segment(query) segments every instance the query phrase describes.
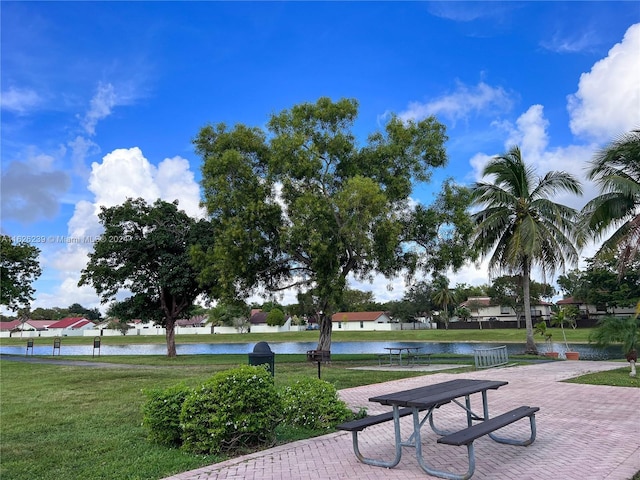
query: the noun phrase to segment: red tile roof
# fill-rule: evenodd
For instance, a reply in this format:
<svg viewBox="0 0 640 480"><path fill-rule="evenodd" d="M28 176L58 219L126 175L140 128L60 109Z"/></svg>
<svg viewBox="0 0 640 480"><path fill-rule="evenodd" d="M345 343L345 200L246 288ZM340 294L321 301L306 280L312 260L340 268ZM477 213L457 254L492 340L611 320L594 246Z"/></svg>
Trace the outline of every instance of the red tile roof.
<svg viewBox="0 0 640 480"><path fill-rule="evenodd" d="M69 317L61 320L57 322L53 323L48 326L49 329L68 328L75 329L80 328L92 322L82 317Z"/></svg>
<svg viewBox="0 0 640 480"><path fill-rule="evenodd" d="M556 302L557 305L563 305L578 304L583 303L576 300L572 297L566 297L568 298L564 298Z"/></svg>
<svg viewBox="0 0 640 480"><path fill-rule="evenodd" d="M22 323L18 320L14 320L12 321L4 322L0 322L0 331L11 331Z"/></svg>
<svg viewBox="0 0 640 480"><path fill-rule="evenodd" d="M467 306L470 304L474 304L482 306L490 306L491 302L491 301L490 297L470 297L459 305L463 306Z"/></svg>
<svg viewBox="0 0 640 480"><path fill-rule="evenodd" d="M43 330L45 329L52 324L56 322L56 320L28 320L27 323L29 325L37 330Z"/></svg>

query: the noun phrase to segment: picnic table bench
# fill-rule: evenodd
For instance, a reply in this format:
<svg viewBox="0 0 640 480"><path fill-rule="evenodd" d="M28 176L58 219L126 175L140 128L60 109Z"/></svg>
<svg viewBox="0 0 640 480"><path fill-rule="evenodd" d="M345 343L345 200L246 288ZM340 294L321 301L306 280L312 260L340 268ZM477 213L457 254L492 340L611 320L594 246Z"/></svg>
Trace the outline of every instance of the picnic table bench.
<svg viewBox="0 0 640 480"><path fill-rule="evenodd" d="M392 406L392 411L347 422L337 426L339 430L351 431L354 452L358 460L365 464L393 468L401 461L402 447L407 446L414 447L419 466L428 474L451 480L468 480L475 472L475 455L473 442L480 437L487 435L496 442L512 445L527 446L534 442L536 435L535 413L539 411L539 407L522 406L492 418L489 417L487 391L491 389L495 390L509 382L502 381L459 379L428 386L386 394L370 398L370 401ZM437 443L459 446L466 445L468 457L468 468L466 473L461 474L439 470L429 465L424 458L422 452L421 428L427 420L435 433L441 436ZM360 451L357 435L367 427L383 423L392 420L394 424L395 458L389 461L365 457ZM448 403L454 403L466 411L467 427L457 431L449 432L441 430L435 426L433 418L434 410ZM498 436L493 432L524 418L530 418L530 436L523 440ZM407 440L402 439L400 428L400 418L409 415L413 415L413 432ZM470 395L477 393L482 394L483 410L482 416L471 411ZM462 404L458 399L464 397L466 403ZM420 420L421 411L427 412Z"/></svg>
<svg viewBox="0 0 640 480"><path fill-rule="evenodd" d="M394 365L394 363L400 366L407 365L405 366L420 365L429 365L431 360L431 353L421 352L420 351L422 347L384 347L390 352L386 353L380 353L376 355L380 366L387 365ZM406 350L406 355L403 356L402 352ZM403 358L407 360L403 365Z"/></svg>

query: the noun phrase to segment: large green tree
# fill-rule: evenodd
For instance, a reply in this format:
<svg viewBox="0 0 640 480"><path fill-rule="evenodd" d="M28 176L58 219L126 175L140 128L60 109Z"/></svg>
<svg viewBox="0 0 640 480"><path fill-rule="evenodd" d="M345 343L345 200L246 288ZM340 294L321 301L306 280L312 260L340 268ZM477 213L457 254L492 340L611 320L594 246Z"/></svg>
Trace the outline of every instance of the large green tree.
<svg viewBox="0 0 640 480"><path fill-rule="evenodd" d="M393 317L406 322L413 321L418 317L431 317L432 312L439 307L433 300L434 292L435 287L429 282L422 280L412 285L405 293L401 301L393 302L390 309Z"/></svg>
<svg viewBox="0 0 640 480"><path fill-rule="evenodd" d="M367 311L376 311L380 309L380 305L375 300L374 292L347 288L343 292L341 303L337 307L338 310L344 312Z"/></svg>
<svg viewBox="0 0 640 480"><path fill-rule="evenodd" d="M194 141L197 151L203 158L202 177L205 205L219 232L214 246L195 256L204 269L202 278L216 277L229 295L247 295L258 287L271 292L293 287L306 294L320 320L319 350L329 350L331 345L332 315L338 307L349 275L365 281L375 273L391 276L431 265L425 245L433 244L433 230L423 223L432 216L425 207L417 208L409 199L416 182L429 181L432 169L446 164L445 127L434 118L405 122L392 115L382 131L371 134L363 146L359 146L353 131L359 105L352 99L333 100L322 98L315 103L304 103L272 115L265 130L238 125L231 129L222 124L203 127ZM464 218L466 204L458 203L460 190L452 187L440 201L452 224ZM441 228L437 233L449 242L447 252L451 263L460 259L453 242L466 246L452 229Z"/></svg>
<svg viewBox="0 0 640 480"><path fill-rule="evenodd" d="M197 272L191 262L190 251L195 245L208 242L212 237L212 223L203 220L197 221L178 208L177 202L171 203L159 200L150 205L142 199L129 199L121 205L102 209L99 217L105 232L94 245L94 251L90 254L88 263L82 273L79 285L92 284L104 303L113 299L119 291L130 290L132 296L117 304L111 312L127 320L134 318L150 319L166 328L167 357L176 357L175 334L174 329L176 321L191 308L194 301L203 292L212 290L199 282Z"/></svg>
<svg viewBox="0 0 640 480"><path fill-rule="evenodd" d="M589 167L588 178L595 181L600 189L600 195L588 202L582 210L582 216L587 235L598 240L608 235L598 253L603 254L614 252L617 256L618 271L622 274L626 265L640 254L640 128L625 134L615 140L594 155Z"/></svg>
<svg viewBox="0 0 640 480"><path fill-rule="evenodd" d="M634 307L640 299L640 258L627 262L623 271L617 270L618 258L611 252L607 254L601 254L587 260L587 267L581 274L584 298L584 302L608 310L617 307Z"/></svg>
<svg viewBox="0 0 640 480"><path fill-rule="evenodd" d="M481 255L489 258L490 273L504 272L522 276L524 313L526 328L526 353L538 353L534 340L531 313L530 286L532 270L536 266L545 274L552 274L558 269L564 270L566 264L577 262L578 256L576 247L577 231L575 219L577 212L573 209L551 200L555 194L563 192L582 194L581 184L567 172L552 171L539 178L534 169L524 163L519 147L515 146L506 153L490 160L483 170L483 177L489 177L491 181L475 183L473 203L481 209L474 215L477 227L474 246Z"/></svg>
<svg viewBox="0 0 640 480"><path fill-rule="evenodd" d="M41 275L41 269L38 258L40 251L37 247L24 242L14 243L11 237L3 234L0 238L0 304L5 306L12 311L17 311L23 309L28 309L36 289L32 287L33 282Z"/></svg>
<svg viewBox="0 0 640 480"><path fill-rule="evenodd" d="M88 319L94 322L98 322L101 320L102 316L98 308L88 309L77 303L74 303L68 307L68 315L78 315Z"/></svg>

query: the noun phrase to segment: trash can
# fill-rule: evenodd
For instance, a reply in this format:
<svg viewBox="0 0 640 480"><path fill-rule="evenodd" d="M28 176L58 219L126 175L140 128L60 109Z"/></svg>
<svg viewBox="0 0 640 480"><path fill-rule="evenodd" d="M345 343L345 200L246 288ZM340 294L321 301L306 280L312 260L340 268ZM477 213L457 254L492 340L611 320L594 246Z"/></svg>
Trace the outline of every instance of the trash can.
<svg viewBox="0 0 640 480"><path fill-rule="evenodd" d="M268 365L270 371L273 377L274 376L275 370L274 360L275 358L275 354L269 347L268 343L264 342L258 342L254 347L253 352L248 354L249 365L256 366L265 364Z"/></svg>

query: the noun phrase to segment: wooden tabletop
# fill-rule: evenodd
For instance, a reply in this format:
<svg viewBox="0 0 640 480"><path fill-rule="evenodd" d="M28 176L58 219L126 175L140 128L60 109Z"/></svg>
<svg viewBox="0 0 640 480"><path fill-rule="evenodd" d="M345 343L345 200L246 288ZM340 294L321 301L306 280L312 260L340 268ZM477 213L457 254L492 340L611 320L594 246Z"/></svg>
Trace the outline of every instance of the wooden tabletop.
<svg viewBox="0 0 640 480"><path fill-rule="evenodd" d="M509 383L505 381L475 380L468 379L458 379L437 384L401 391L381 395L369 398L369 401L379 403L385 405L396 405L402 407L409 407L428 408L445 404L456 398L463 397L471 394L485 391L491 389L496 389Z"/></svg>

